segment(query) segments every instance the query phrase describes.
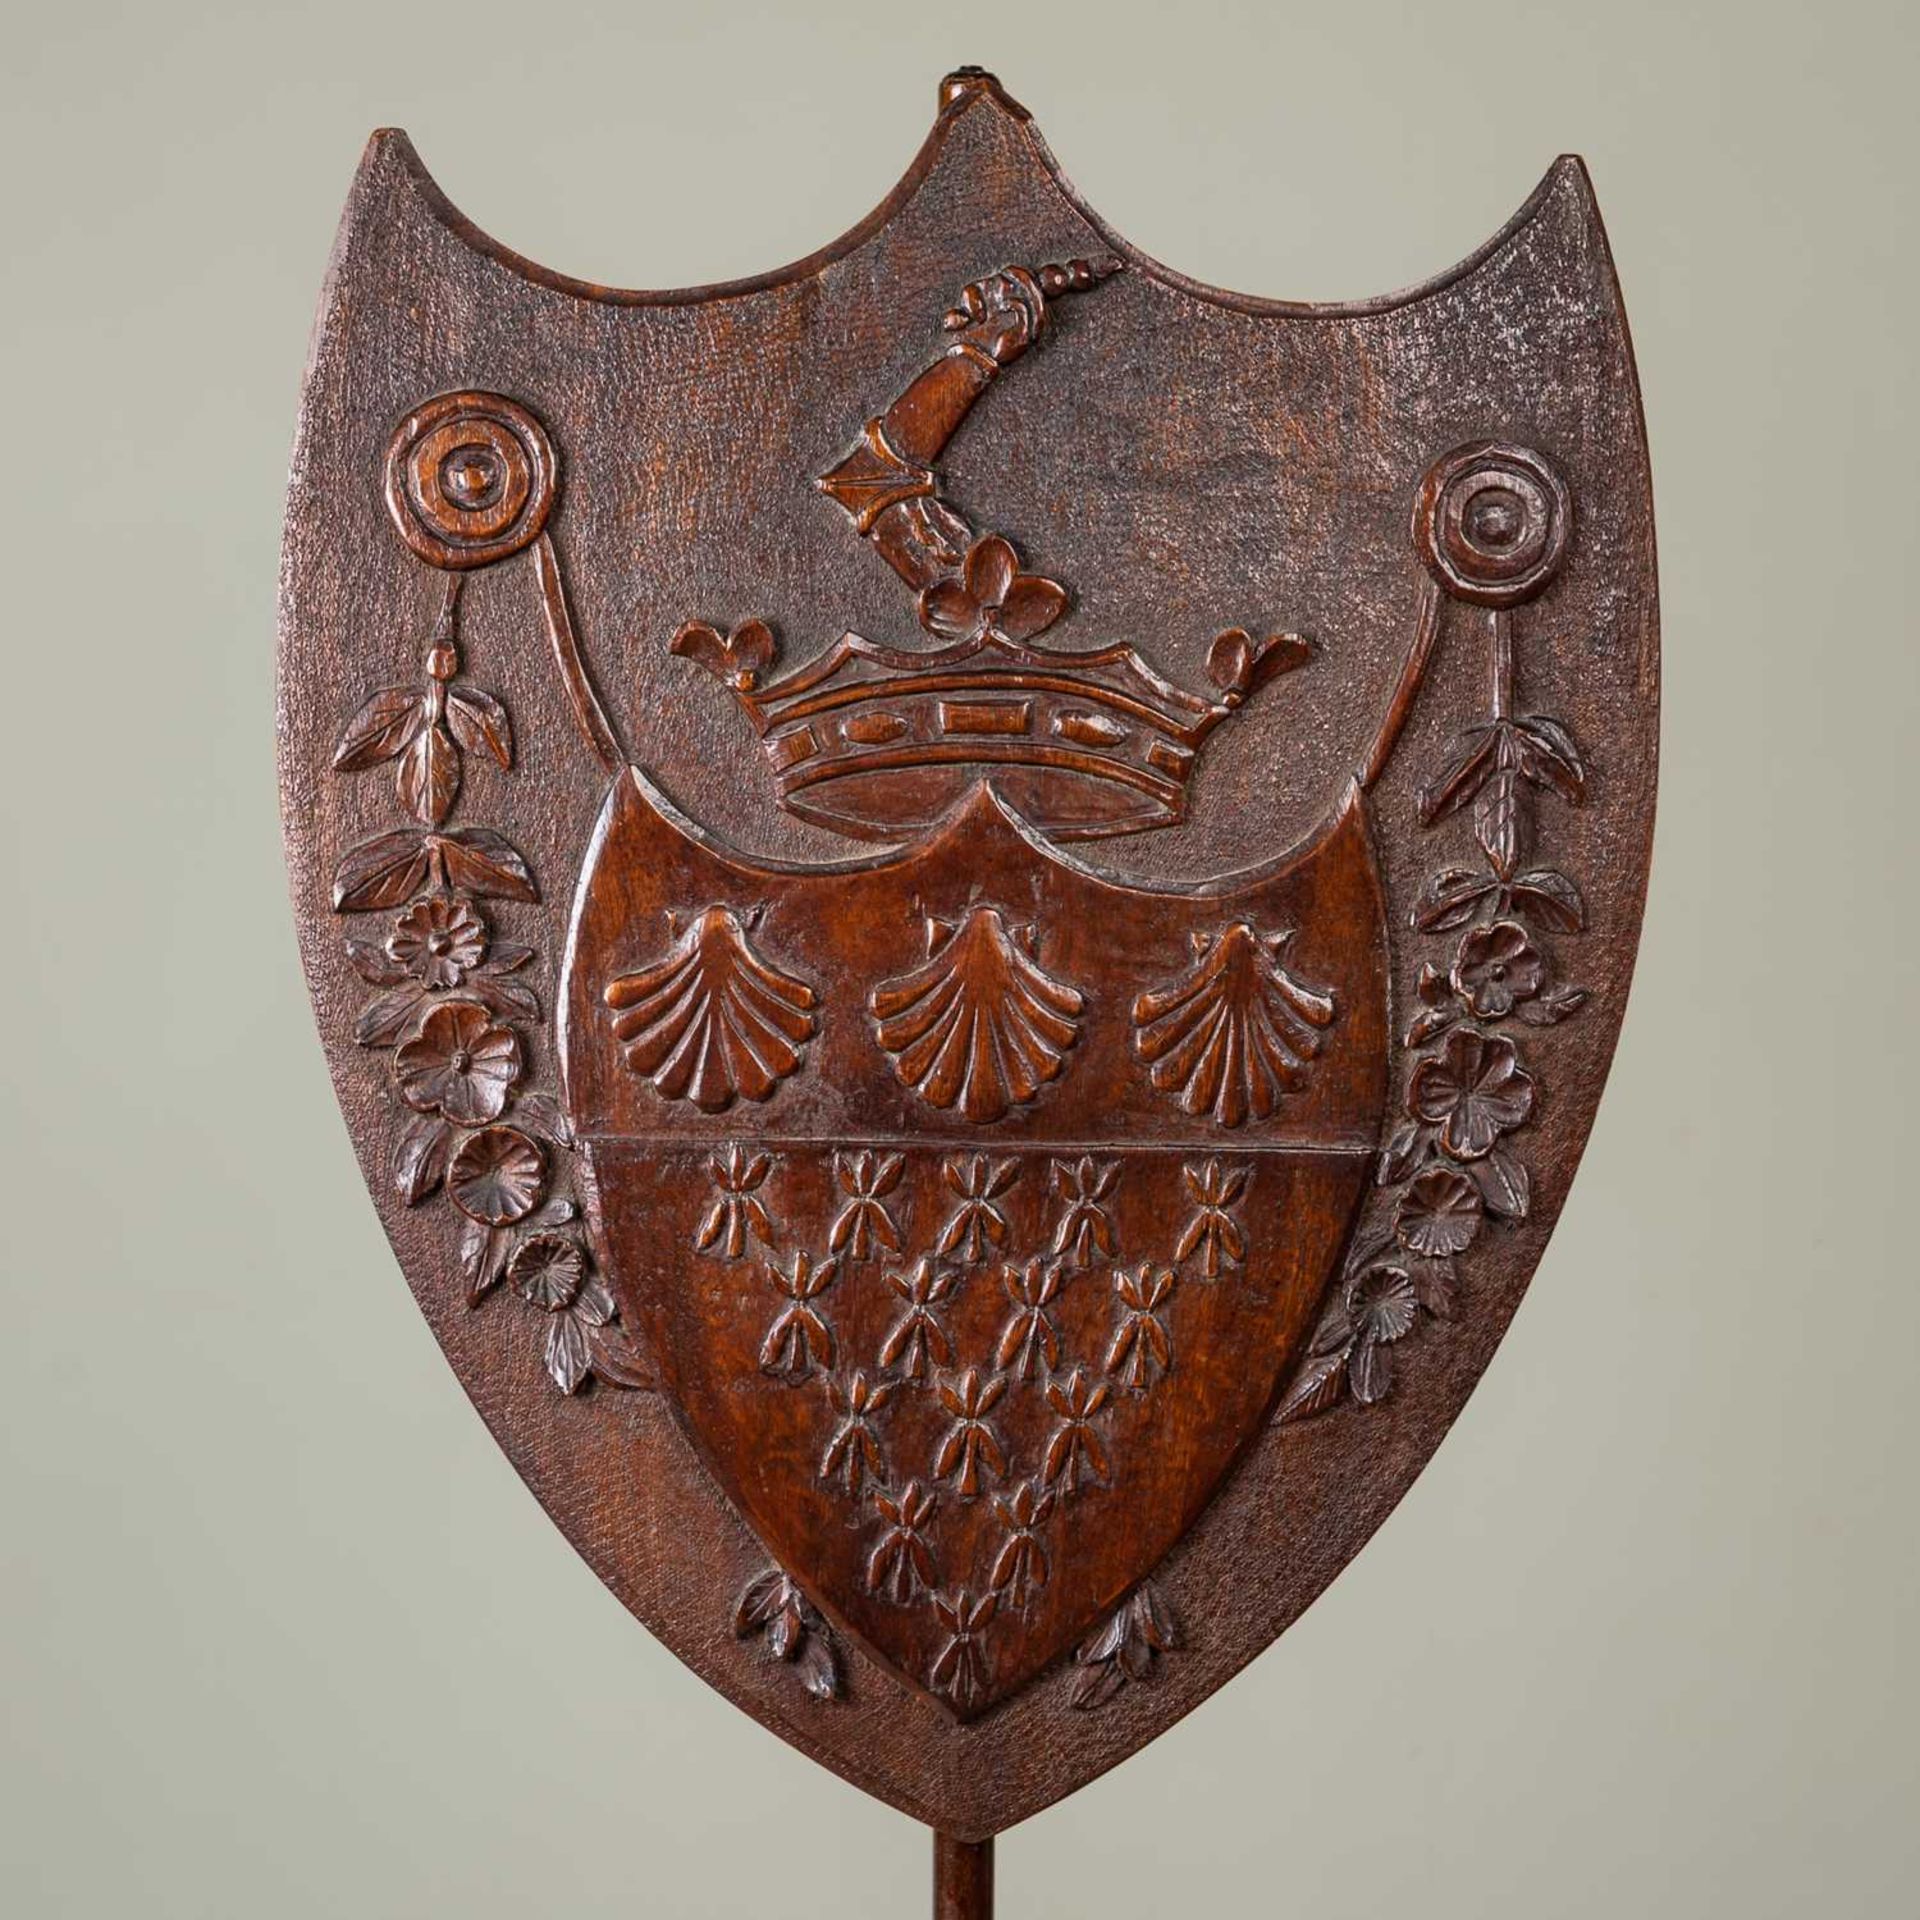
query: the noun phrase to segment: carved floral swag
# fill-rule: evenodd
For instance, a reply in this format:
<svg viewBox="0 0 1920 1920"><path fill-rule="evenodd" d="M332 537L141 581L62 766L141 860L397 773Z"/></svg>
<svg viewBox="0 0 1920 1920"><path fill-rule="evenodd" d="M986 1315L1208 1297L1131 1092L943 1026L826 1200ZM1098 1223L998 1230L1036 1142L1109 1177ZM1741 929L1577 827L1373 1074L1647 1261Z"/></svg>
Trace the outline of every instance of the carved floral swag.
<svg viewBox="0 0 1920 1920"><path fill-rule="evenodd" d="M637 1358L617 1329L615 1302L593 1271L568 1183L573 1136L557 1099L529 1081L529 1050L521 1030L540 1021L540 999L525 978L539 963L533 947L500 938L484 902L538 904L538 887L523 853L492 828L446 825L463 787L466 755L510 772L515 748L507 712L496 696L460 679L457 617L462 575L452 573L428 645L421 684L383 688L362 704L341 733L331 765L344 774L394 763L397 800L412 822L356 846L340 861L332 887L333 909L373 927L344 941L347 960L377 994L363 1006L354 1031L358 1045L387 1052L397 1123L389 1163L394 1188L410 1208L440 1194L456 1215L458 1259L469 1306L478 1306L503 1280L545 1319L544 1364L555 1385L571 1395L596 1375L614 1386L639 1384Z"/></svg>
<svg viewBox="0 0 1920 1920"><path fill-rule="evenodd" d="M1560 979L1547 934L1577 935L1585 928L1585 902L1572 878L1549 864L1530 864L1535 794L1583 804L1589 775L1574 737L1560 721L1541 714L1514 715L1511 616L1503 607L1487 613L1493 652L1491 715L1451 740L1416 798L1421 825L1429 829L1468 810L1482 865L1442 867L1431 873L1409 912L1412 929L1427 936L1458 935L1417 976L1418 1010L1403 1039L1408 1059L1401 1120L1385 1144L1376 1174L1386 1208L1360 1235L1276 1417L1293 1422L1327 1411L1347 1398L1368 1407L1385 1398L1394 1379L1394 1349L1425 1315L1451 1321L1459 1292L1458 1264L1490 1221L1514 1225L1527 1218L1532 1198L1531 1171L1509 1142L1534 1113L1538 1089L1514 1029L1551 1027L1578 1011L1588 991Z"/></svg>

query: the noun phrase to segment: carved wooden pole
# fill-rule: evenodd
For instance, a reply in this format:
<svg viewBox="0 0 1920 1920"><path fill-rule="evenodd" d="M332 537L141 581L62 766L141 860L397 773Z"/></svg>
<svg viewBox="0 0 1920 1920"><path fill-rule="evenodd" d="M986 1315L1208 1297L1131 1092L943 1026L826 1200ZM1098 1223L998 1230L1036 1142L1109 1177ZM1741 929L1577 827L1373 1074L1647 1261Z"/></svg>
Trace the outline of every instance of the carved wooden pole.
<svg viewBox="0 0 1920 1920"><path fill-rule="evenodd" d="M943 1832L935 1832L933 1920L992 1920L993 1898L993 1839L975 1843L963 1841Z"/></svg>

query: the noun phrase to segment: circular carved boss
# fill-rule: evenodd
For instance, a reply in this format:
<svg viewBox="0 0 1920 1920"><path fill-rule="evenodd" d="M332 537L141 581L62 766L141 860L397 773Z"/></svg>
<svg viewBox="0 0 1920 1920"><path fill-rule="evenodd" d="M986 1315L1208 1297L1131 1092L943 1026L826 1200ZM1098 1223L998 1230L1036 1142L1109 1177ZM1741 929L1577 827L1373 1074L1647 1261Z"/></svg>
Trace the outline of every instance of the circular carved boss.
<svg viewBox="0 0 1920 1920"><path fill-rule="evenodd" d="M1435 462L1423 479L1415 502L1412 533L1416 551L1449 595L1488 607L1509 607L1533 598L1549 583L1564 558L1572 521L1571 495L1564 479L1544 456L1532 450L1495 442L1479 442L1456 449Z"/></svg>
<svg viewBox="0 0 1920 1920"><path fill-rule="evenodd" d="M400 535L420 558L437 568L462 570L481 567L521 551L539 535L552 508L558 465L550 438L538 419L520 404L488 391L461 391L437 396L407 415L392 438L386 463L386 501Z"/></svg>

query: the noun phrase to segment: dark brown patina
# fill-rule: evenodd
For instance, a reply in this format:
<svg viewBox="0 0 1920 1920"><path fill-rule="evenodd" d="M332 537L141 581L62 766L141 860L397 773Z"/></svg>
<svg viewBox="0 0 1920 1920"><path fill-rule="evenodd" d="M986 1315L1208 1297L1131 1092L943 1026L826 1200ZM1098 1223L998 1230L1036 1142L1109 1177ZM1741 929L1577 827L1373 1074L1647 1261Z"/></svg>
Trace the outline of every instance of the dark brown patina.
<svg viewBox="0 0 1920 1920"><path fill-rule="evenodd" d="M764 280L662 295L584 286L508 254L448 207L400 134L376 135L354 188L321 312L290 493L283 617L282 764L296 914L336 1085L401 1262L462 1383L555 1520L641 1620L774 1731L940 1830L938 1911L988 1912L991 1836L1124 1758L1234 1674L1346 1564L1418 1472L1489 1360L1566 1194L1612 1052L1639 928L1654 781L1657 628L1644 438L1617 288L1583 169L1562 160L1504 232L1455 272L1400 297L1342 307L1284 306L1198 288L1131 249L1066 186L1024 112L984 73L946 80L936 129L895 194L841 242Z"/></svg>

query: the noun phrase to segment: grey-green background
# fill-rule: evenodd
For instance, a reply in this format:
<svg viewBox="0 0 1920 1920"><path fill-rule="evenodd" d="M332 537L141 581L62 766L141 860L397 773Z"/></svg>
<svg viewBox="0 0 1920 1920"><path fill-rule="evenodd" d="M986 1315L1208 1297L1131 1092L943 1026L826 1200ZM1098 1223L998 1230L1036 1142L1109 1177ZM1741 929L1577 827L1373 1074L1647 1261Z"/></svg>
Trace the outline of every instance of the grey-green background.
<svg viewBox="0 0 1920 1920"><path fill-rule="evenodd" d="M1668 654L1662 813L1640 980L1587 1165L1523 1314L1469 1411L1391 1525L1276 1650L1147 1753L1001 1843L1004 1913L1675 1917L1911 1914L1920 1877L1916 1717L1916 814L1914 12L1897 4L1407 4L811 5L37 4L0 6L4 507L4 1295L0 1363L0 1912L39 1916L893 1916L923 1910L924 1834L760 1733L635 1627L552 1530L479 1427L417 1317L365 1201L310 1030L279 869L272 747L273 592L283 477L306 335L337 212L366 131L403 123L462 208L535 259L616 284L679 285L766 269L839 232L882 196L923 136L940 72L968 59L1000 70L1097 207L1150 252L1208 281L1301 298L1369 294L1440 269L1497 227L1563 147L1591 161L1634 321L1655 456Z"/></svg>

